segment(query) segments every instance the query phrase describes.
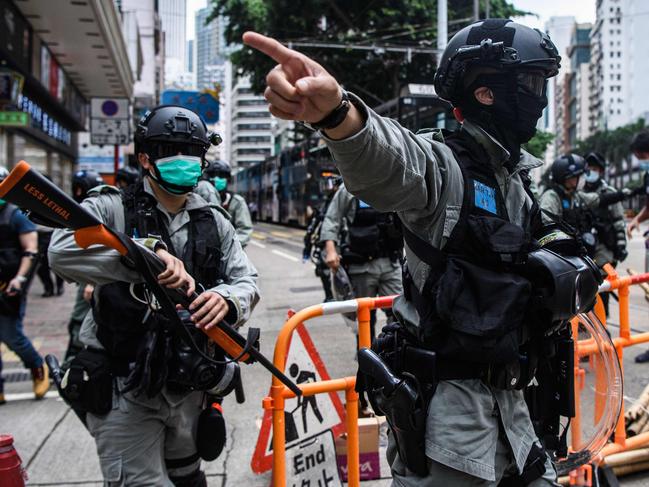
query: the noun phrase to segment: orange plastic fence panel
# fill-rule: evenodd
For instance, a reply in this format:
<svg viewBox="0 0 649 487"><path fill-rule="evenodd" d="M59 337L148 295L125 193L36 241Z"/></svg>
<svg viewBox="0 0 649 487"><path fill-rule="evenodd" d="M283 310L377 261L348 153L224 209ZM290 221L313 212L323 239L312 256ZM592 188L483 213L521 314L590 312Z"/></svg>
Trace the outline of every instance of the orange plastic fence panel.
<svg viewBox="0 0 649 487"><path fill-rule="evenodd" d="M359 441L358 430L358 395L355 390L355 377L344 378L303 384L298 385L304 396L326 393L333 391L345 391L346 399L346 407L348 482L348 487L360 487ZM263 408L272 408L273 430L273 468L272 477L274 487L286 487L286 477L284 407L286 398L294 397L294 393L273 376L270 398L263 398ZM275 346L273 363L279 370L284 371L286 358L292 334L299 324L325 313L322 305L314 305L298 312L289 317L280 331ZM395 296L373 298L360 298L356 300L359 331L359 348L369 347L371 343L370 328L370 309L391 307Z"/></svg>

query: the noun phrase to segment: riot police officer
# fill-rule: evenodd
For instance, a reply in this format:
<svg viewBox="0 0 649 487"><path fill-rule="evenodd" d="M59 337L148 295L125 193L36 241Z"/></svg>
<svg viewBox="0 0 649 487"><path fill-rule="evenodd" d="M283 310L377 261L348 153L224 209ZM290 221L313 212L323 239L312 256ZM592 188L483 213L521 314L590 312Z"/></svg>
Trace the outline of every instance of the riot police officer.
<svg viewBox="0 0 649 487"><path fill-rule="evenodd" d="M531 139L546 103L546 79L558 73L560 57L548 35L506 19L486 19L460 30L447 44L434 79L437 94L452 103L463 128L452 135L433 130L417 136L394 121L377 115L356 96L346 92L320 64L270 38L251 32L244 34L244 42L272 57L278 64L268 75L265 96L275 117L304 121L322 132L350 194L380 211L396 211L403 224L407 261L404 294L395 300L394 312L399 322L384 331L383 342L390 332L395 342L406 341L411 350L390 361L382 354L383 365L374 364L373 372L392 377L383 390L373 389L375 399L385 393L383 412L401 422L391 432L388 454L395 486L497 485L507 479L514 485L552 485L557 475L540 448L521 388L531 376L517 374L525 334L542 327L524 313L530 283L511 270L516 262L524 262L532 234L541 224L527 172L542 163L521 150L521 144ZM400 390L420 399L399 408ZM416 423L403 416L418 410ZM596 284L586 300L591 304L596 292ZM435 392L418 395L415 380L421 389ZM587 266L591 282L598 272ZM421 360L408 364L415 351ZM400 434L412 432L412 442Z"/></svg>
<svg viewBox="0 0 649 487"><path fill-rule="evenodd" d="M321 194L325 197L319 207L312 208L312 213L308 221L307 227L304 238L303 261L311 260L315 265L315 275L320 278L325 295L325 302L332 301L333 297L331 285L330 272L329 268L325 262L325 255L321 235L324 219L329 206L335 195L343 179L338 176L331 176L322 179Z"/></svg>
<svg viewBox="0 0 649 487"><path fill-rule="evenodd" d="M90 310L90 301L93 290L93 286L84 282L78 282L77 293L75 297L75 301L68 324L69 342L64 357L64 362L63 366L67 367L76 354L83 348L79 335L83 321L86 315ZM105 183L100 175L94 171L82 170L74 174L72 184L72 189L74 200L80 203L87 197L90 190ZM47 246L44 251L47 253Z"/></svg>
<svg viewBox="0 0 649 487"><path fill-rule="evenodd" d="M115 184L118 188L122 189L136 183L140 179L140 174L138 169L129 165L126 165L117 171L115 178Z"/></svg>
<svg viewBox="0 0 649 487"><path fill-rule="evenodd" d="M325 247L325 262L334 274L341 264L345 267L352 283L356 297L369 297L395 295L402 292L401 271L401 260L403 253L403 238L397 217L392 213L380 212L350 193L343 183L337 191L324 217L320 238ZM374 313L371 320L372 325L371 336L374 337L374 323L376 319Z"/></svg>
<svg viewBox="0 0 649 487"><path fill-rule="evenodd" d="M227 211L231 218L231 222L236 230L237 235L244 249L250 239L253 229L249 210L245 199L241 195L228 191L227 187L231 179L231 167L226 161L219 160L209 162L204 172L203 176L209 185L210 183L216 191L218 199L218 204ZM205 199L211 203L215 203L212 189L207 189L204 183L200 183L196 191Z"/></svg>
<svg viewBox="0 0 649 487"><path fill-rule="evenodd" d="M87 315L81 330L81 339L86 348L78 354L63 380L62 391L87 391L86 424L95 440L105 482L125 485L206 486L205 474L201 471L197 436L205 429L199 424L205 393L224 394L225 370L223 353L196 328L210 329L223 319L237 327L245 323L258 299L256 271L245 255L231 225L221 213L192 192L201 174L205 154L212 140L202 119L192 111L178 106L164 105L151 110L138 124L135 139L135 150L144 176L143 180L121 192L110 185L93 189L82 205L104 223L118 231L126 233L157 254L167 268L157 276L159 286L186 290L189 297L195 289L201 294L179 316L183 316L182 330L177 327L177 317L164 316L152 300L150 288L141 282L140 274L113 250L94 246L84 250L77 247L71 230L55 230L49 252L53 268L67 279L95 283L93 312ZM193 346L188 349L186 333L191 333Z"/></svg>
<svg viewBox="0 0 649 487"><path fill-rule="evenodd" d="M595 259L600 266L617 258L625 256L624 226L618 222L620 229L615 231L612 238L615 242L609 242L610 234L599 232L604 228L598 225L597 215L608 214L611 205L619 205L614 209L619 220L621 210L620 202L633 195L632 191L626 189L618 191L607 186L605 191L584 191L589 177L593 177L587 170L585 159L577 154L566 154L556 159L553 163L551 169L551 175L552 185L541 195L540 204L544 221L549 224L561 221L566 223L577 232L589 255ZM603 252L603 238L615 251Z"/></svg>

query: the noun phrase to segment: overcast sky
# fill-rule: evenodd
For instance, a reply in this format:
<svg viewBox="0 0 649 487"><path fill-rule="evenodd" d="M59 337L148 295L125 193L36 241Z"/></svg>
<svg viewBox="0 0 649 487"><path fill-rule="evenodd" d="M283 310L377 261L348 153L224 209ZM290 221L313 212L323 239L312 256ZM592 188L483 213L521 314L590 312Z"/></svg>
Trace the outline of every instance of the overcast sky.
<svg viewBox="0 0 649 487"><path fill-rule="evenodd" d="M575 16L578 22L591 22L595 20L595 0L510 0L519 9L536 13L539 17L531 16L524 17L518 20L532 27L543 29L546 22L551 16ZM194 39L194 13L207 5L207 0L187 0L187 39ZM450 3L454 0L449 0Z"/></svg>

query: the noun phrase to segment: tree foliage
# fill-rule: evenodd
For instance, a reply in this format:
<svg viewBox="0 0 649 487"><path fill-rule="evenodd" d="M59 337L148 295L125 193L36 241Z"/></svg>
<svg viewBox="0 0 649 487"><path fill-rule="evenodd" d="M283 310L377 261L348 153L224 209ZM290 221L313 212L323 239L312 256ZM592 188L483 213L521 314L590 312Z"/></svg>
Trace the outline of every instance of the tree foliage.
<svg viewBox="0 0 649 487"><path fill-rule="evenodd" d="M549 132L537 130L537 131L533 138L528 142L524 145L524 149L528 152L534 156L538 158L543 158L546 150L549 145L554 139L555 135Z"/></svg>
<svg viewBox="0 0 649 487"><path fill-rule="evenodd" d="M292 41L351 43L368 46L377 45L392 45L418 47L436 47L436 22L437 2L432 0L212 0L212 19L219 15L228 16L229 22L225 35L227 43L240 44L244 31L252 30L271 36L285 43ZM436 58L430 54L412 54L409 60L405 53L383 52L379 49L369 51L308 47L299 47L300 51L316 59L345 87L361 96L370 106L375 106L398 95L402 85L406 83L431 83L436 67ZM231 58L239 73L250 75L255 92L263 93L266 73L276 64L264 55L245 46L233 53ZM473 0L456 0L449 3L449 36L471 22ZM491 17L507 17L527 14L517 10L506 0L490 0ZM484 0L482 0L481 11L484 16Z"/></svg>

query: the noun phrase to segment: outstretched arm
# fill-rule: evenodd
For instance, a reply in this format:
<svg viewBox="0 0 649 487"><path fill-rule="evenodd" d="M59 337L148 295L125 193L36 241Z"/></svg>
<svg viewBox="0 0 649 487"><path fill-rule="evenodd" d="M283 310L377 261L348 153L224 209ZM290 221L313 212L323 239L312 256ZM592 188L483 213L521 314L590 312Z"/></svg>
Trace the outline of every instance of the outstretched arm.
<svg viewBox="0 0 649 487"><path fill-rule="evenodd" d="M416 210L431 214L440 202L442 187L442 171L448 179L461 180L461 173L449 150L441 144L434 143L429 135L425 138L415 135L394 121L379 116L352 95L352 104L346 117L339 126L323 131L327 144L342 174L349 191L381 211L401 211ZM274 39L248 31L243 38L244 42L274 59L279 64L267 74L267 86L264 95L270 104L269 109L274 116L284 119L314 123L326 118L341 103L342 89L338 82L318 63L302 54L287 48Z"/></svg>

